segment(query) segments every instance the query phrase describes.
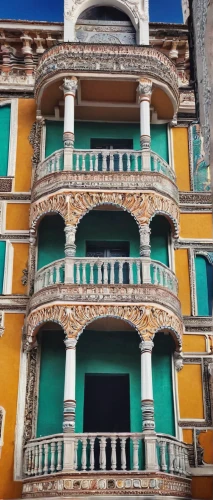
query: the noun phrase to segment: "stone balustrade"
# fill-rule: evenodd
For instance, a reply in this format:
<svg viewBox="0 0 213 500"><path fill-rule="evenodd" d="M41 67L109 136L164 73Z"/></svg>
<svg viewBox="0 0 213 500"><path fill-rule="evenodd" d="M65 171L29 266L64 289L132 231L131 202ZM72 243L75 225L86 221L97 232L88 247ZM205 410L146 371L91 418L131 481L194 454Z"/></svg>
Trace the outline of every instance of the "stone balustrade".
<svg viewBox="0 0 213 500"><path fill-rule="evenodd" d="M83 433L79 434L61 434L30 440L25 447L24 452L24 477L38 476L56 473L67 470L88 473L95 471L110 471L111 473L119 471L142 471L149 470L147 455L153 456L153 442L154 444L154 453L157 457L156 469L166 473L186 477L190 475L189 470L188 454L186 445L175 438L162 434L152 434L151 439L143 433Z"/></svg>
<svg viewBox="0 0 213 500"><path fill-rule="evenodd" d="M124 257L112 258L72 257L66 257L68 258L56 261L40 269L35 276L34 290L37 292L45 288L54 284L65 283L69 283L73 285L140 285L149 283L167 288L177 295L178 285L175 275L169 268L160 262L147 260L146 258L129 258Z"/></svg>
<svg viewBox="0 0 213 500"><path fill-rule="evenodd" d="M176 179L174 171L165 160L156 153L152 151L149 153L136 150L103 150L95 149L81 150L75 149L69 153L70 157L64 165L64 150L62 149L52 154L39 164L36 175L36 179L39 180L50 174L61 171L84 172L143 172L147 171L145 164L147 165L147 154L149 154L149 172L164 174L165 176L175 183ZM146 155L146 160L145 162L144 155Z"/></svg>

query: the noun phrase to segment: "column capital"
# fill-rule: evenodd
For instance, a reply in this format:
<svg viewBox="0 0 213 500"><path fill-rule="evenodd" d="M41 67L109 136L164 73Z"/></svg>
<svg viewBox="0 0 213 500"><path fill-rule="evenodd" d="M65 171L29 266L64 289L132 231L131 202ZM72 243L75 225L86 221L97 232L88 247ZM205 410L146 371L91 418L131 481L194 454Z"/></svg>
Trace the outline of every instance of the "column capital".
<svg viewBox="0 0 213 500"><path fill-rule="evenodd" d="M154 346L154 344L152 340L142 340L140 344L139 345L140 351L141 349L141 354L145 353L146 352L147 352L151 354L152 350Z"/></svg>
<svg viewBox="0 0 213 500"><path fill-rule="evenodd" d="M150 79L142 78L139 81L138 89L139 101L143 100L147 100L149 102L151 101L152 89L152 82Z"/></svg>
<svg viewBox="0 0 213 500"><path fill-rule="evenodd" d="M73 95L71 96L75 97L78 85L78 80L75 76L68 78L64 78L63 83L63 85L59 88L64 91L64 96L69 95Z"/></svg>
<svg viewBox="0 0 213 500"><path fill-rule="evenodd" d="M36 244L36 233L34 229L30 229L29 234L30 232L29 237L29 242L31 246L35 246Z"/></svg>
<svg viewBox="0 0 213 500"><path fill-rule="evenodd" d="M183 367L183 356L182 352L179 352L175 351L174 354L174 360L175 368L177 372L181 371Z"/></svg>
<svg viewBox="0 0 213 500"><path fill-rule="evenodd" d="M75 349L77 342L78 341L74 338L66 338L64 341L66 348L66 350L71 349Z"/></svg>
<svg viewBox="0 0 213 500"><path fill-rule="evenodd" d="M139 227L140 241L140 256L142 257L146 257L150 258L150 253L151 249L150 244L150 234L151 232L149 224L148 223Z"/></svg>
<svg viewBox="0 0 213 500"><path fill-rule="evenodd" d="M64 229L66 238L65 247L65 256L68 257L74 257L76 252L75 238L76 232L76 226L66 225Z"/></svg>

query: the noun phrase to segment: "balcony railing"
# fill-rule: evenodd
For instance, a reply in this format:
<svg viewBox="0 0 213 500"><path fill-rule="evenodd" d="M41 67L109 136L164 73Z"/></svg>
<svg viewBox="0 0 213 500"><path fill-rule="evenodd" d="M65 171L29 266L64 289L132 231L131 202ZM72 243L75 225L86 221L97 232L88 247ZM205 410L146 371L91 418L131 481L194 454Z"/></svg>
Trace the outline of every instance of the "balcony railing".
<svg viewBox="0 0 213 500"><path fill-rule="evenodd" d="M149 453L149 446L152 447L152 455L153 453L153 443L156 447L156 454L157 460L156 469L166 473L178 475L186 477L190 475L189 468L187 445L172 437L163 434L153 435L151 443L143 433L83 433L81 434L60 434L31 440L25 447L24 452L24 477L44 475L60 472L64 468L66 460L66 467L71 471L82 471L86 473L93 471L105 471L110 470L111 473L119 471L143 471L147 469L147 457ZM68 454L69 458L67 463L66 450L66 439L70 448Z"/></svg>
<svg viewBox="0 0 213 500"><path fill-rule="evenodd" d="M56 261L42 268L36 273L34 287L35 293L46 287L66 282L73 284L84 285L91 285L95 284L100 285L141 285L148 282L144 278L144 266L150 265L151 274L150 283L156 285L165 287L177 295L178 285L175 275L167 266L157 261L150 261L150 264L144 258L127 258L123 257L115 258L103 258L71 257L66 260L69 267L69 280L66 280L65 273L65 268L66 258Z"/></svg>
<svg viewBox="0 0 213 500"><path fill-rule="evenodd" d="M76 172L144 172L144 157L142 151L126 150L89 150L80 150L74 149L72 159L69 170ZM64 150L61 149L49 156L42 162L39 165L37 171L37 178L38 180L50 174L64 170ZM164 175L174 182L176 179L174 171L165 160L156 153L151 151L150 154L150 167L148 171L153 172L158 172Z"/></svg>

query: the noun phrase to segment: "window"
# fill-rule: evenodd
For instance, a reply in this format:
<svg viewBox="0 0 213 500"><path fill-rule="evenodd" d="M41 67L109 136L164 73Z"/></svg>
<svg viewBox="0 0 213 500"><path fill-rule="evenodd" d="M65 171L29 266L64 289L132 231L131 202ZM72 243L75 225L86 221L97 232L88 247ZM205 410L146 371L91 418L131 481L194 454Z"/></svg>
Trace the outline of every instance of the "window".
<svg viewBox="0 0 213 500"><path fill-rule="evenodd" d="M197 316L211 316L212 312L213 283L213 271L212 266L204 255L196 255L195 260L196 287L197 311Z"/></svg>

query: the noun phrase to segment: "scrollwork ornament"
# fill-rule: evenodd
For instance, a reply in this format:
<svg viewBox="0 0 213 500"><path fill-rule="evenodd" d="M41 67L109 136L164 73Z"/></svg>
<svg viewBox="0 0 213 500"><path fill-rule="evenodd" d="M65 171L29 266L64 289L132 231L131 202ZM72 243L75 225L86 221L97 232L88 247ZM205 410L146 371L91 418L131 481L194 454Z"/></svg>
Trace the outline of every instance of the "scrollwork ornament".
<svg viewBox="0 0 213 500"><path fill-rule="evenodd" d="M175 368L177 372L181 371L183 367L183 356L182 352L179 352L175 351L174 354L174 360Z"/></svg>
<svg viewBox="0 0 213 500"><path fill-rule="evenodd" d="M140 79L139 82L138 88L139 98L141 98L143 96L151 97L152 93L152 81L144 78L145 79Z"/></svg>

